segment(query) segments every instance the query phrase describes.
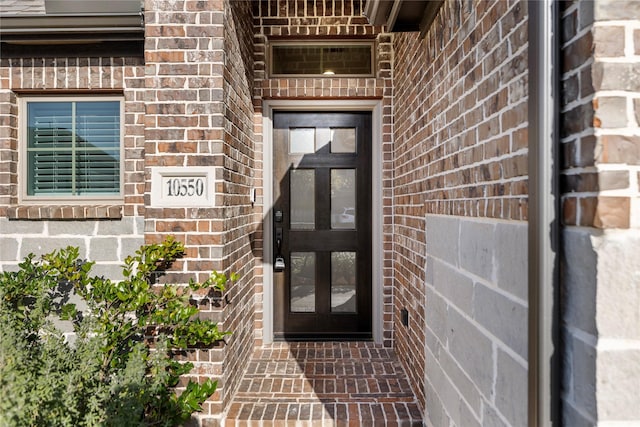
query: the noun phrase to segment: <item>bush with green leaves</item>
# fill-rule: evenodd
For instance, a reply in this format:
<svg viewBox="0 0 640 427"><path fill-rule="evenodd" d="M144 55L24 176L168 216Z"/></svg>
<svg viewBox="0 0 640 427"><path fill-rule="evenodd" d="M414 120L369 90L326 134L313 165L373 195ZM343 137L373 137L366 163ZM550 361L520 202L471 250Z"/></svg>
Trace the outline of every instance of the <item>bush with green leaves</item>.
<svg viewBox="0 0 640 427"><path fill-rule="evenodd" d="M209 380L203 383L190 382L180 394L174 389L181 376L190 372L194 365L176 360L171 356L192 347L211 346L230 332L218 330L216 323L200 318L192 298L196 294L221 294L230 280L237 280L235 273L230 276L215 272L203 284L192 281L187 285L156 285L157 278L184 253L184 245L168 237L163 243L142 246L134 255L126 258L121 282L90 275L93 263L80 260L78 248L68 247L43 256L38 260L30 254L15 272L4 272L0 277L0 386L3 396L0 400L0 426L172 426L185 422L216 389L216 382ZM60 326L62 320L73 325L73 334L66 336ZM82 311L69 301L80 298L86 306Z"/></svg>

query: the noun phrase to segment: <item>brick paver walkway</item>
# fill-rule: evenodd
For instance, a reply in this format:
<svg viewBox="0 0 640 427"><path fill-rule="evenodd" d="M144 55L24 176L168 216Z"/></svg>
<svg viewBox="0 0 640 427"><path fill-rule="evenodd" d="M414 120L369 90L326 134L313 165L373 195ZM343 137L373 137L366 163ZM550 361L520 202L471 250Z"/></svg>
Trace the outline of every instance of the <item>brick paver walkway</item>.
<svg viewBox="0 0 640 427"><path fill-rule="evenodd" d="M367 342L298 342L294 343L276 343L256 350L237 392L229 408L225 422L225 427L240 426L398 426L422 426L420 410L402 368L393 351L376 344Z"/></svg>

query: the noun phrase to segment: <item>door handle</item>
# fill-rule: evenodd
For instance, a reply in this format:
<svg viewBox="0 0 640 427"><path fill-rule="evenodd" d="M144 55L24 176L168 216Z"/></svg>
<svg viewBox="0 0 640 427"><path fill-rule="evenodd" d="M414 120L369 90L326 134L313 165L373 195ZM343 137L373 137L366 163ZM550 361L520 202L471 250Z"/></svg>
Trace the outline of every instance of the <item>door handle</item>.
<svg viewBox="0 0 640 427"><path fill-rule="evenodd" d="M276 227L275 232L276 254L274 261L274 271L283 271L285 268L285 261L282 255L283 231L282 227Z"/></svg>

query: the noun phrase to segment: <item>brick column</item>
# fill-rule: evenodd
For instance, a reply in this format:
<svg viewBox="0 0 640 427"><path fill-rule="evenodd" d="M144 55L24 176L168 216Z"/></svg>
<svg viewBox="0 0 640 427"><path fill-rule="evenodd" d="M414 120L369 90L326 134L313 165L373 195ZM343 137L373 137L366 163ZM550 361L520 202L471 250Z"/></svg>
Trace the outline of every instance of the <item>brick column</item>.
<svg viewBox="0 0 640 427"><path fill-rule="evenodd" d="M640 422L640 407L636 404L637 385L640 381L640 322L639 305L640 265L637 255L640 251L640 81L637 76L640 72L640 31L638 25L640 3L598 0L566 2L562 14L563 91L561 124L562 164L563 252L563 331L565 346L565 367L563 416L565 425L594 425L604 422Z"/></svg>
<svg viewBox="0 0 640 427"><path fill-rule="evenodd" d="M231 331L232 335L215 348L194 350L187 357L196 364L191 376L218 379L218 390L197 417L201 425L218 425L254 347L254 255L251 242L261 220L250 200L251 189L254 185L255 158L252 98L253 73L252 44L253 37L251 5L250 1L201 1L191 0L170 2L147 0L145 4L146 40L145 192L145 238L147 242L158 242L170 234L186 244L186 254L163 280L175 283L185 283L191 278L204 281L213 270L226 273L237 272L241 277L237 283L229 285L224 298L202 297L199 301L201 311L218 322L221 329ZM162 208L151 205L151 168L165 166L210 167L215 176L215 203L212 207L189 208Z"/></svg>
<svg viewBox="0 0 640 427"><path fill-rule="evenodd" d="M17 104L15 95L11 92L10 77L10 60L1 58L0 63L0 217L6 216L7 210L7 206L17 201L17 168L15 164L17 157L17 137L18 131Z"/></svg>
<svg viewBox="0 0 640 427"><path fill-rule="evenodd" d="M167 234L173 234L188 246L187 255L182 264L182 270L187 276L194 275L199 279L205 278L205 272L214 268L222 270L224 266L213 261L221 258L221 241L219 234L222 220L214 208L191 208L157 209L150 207L150 168L156 166L209 166L222 165L224 157L222 147L224 120L222 113L223 35L222 19L224 12L221 4L217 2L180 1L168 2L150 0L145 2L146 36L145 56L146 64L145 164L146 168L146 241L151 242L162 240ZM223 201L220 188L216 188L216 205L222 205ZM219 10L205 10L216 5Z"/></svg>
<svg viewBox="0 0 640 427"><path fill-rule="evenodd" d="M146 103L145 126L145 239L147 243L158 242L171 235L186 244L186 254L163 279L172 283L186 283L191 277L200 281L206 279L212 270L225 271L223 252L224 206L224 187L216 183L215 194L215 207L201 208L160 208L151 206L151 168L164 166L201 167L224 165L223 64L224 30L223 26L224 6L223 2L145 0L145 99ZM195 365L192 375L206 377L219 377L222 371L225 349L224 344L212 349L195 350L187 356ZM220 380L218 390L204 407L204 415L221 413L225 387L224 380ZM208 298L203 298L199 307L224 324L222 316Z"/></svg>

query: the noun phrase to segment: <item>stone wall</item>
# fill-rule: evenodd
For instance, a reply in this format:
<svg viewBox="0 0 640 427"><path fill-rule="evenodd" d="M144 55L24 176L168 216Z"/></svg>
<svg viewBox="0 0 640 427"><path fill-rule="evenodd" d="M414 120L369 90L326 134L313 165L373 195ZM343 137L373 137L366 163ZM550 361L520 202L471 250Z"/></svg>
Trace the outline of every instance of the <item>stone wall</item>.
<svg viewBox="0 0 640 427"><path fill-rule="evenodd" d="M427 214L426 219L427 234L426 303L427 344L426 361L426 413L433 426L453 425L460 426L501 425L526 426L527 392L527 224L523 222L502 221L465 217Z"/></svg>
<svg viewBox="0 0 640 427"><path fill-rule="evenodd" d="M640 411L635 397L640 375L640 319L639 307L640 266L637 257L640 246L640 103L640 88L637 77L640 67L640 32L637 21L640 11L638 3L598 0L565 2L562 8L562 76L563 94L561 111L562 187L563 246L562 261L562 331L564 344L563 419L565 425L585 426L611 422L640 422Z"/></svg>
<svg viewBox="0 0 640 427"><path fill-rule="evenodd" d="M394 177L393 181L395 322L397 348L426 411L429 425L523 425L526 414L527 318L526 268L527 172L527 2L450 1L445 2L423 40L418 33L394 34ZM400 310L409 310L408 327L401 324Z"/></svg>
<svg viewBox="0 0 640 427"><path fill-rule="evenodd" d="M144 242L143 231L144 224L141 217L124 217L119 220L93 220L47 221L41 220L29 221L0 218L0 271L9 271L17 269L17 264L25 258L29 253L40 255L69 246L79 247L79 258L96 261L91 273L97 275L117 279L122 278L122 266L126 257L133 254Z"/></svg>

